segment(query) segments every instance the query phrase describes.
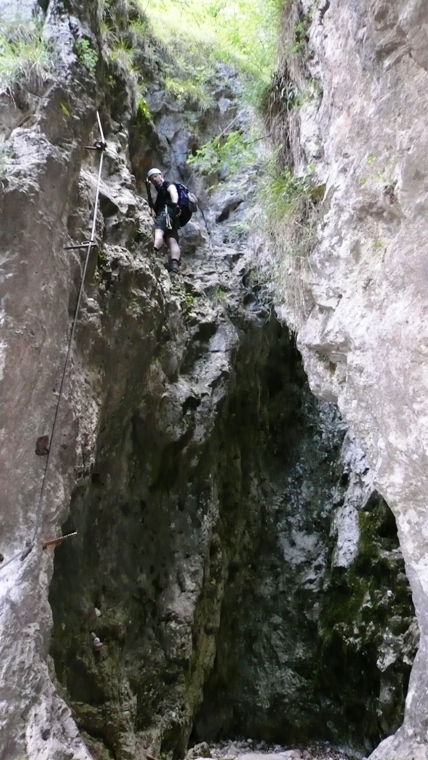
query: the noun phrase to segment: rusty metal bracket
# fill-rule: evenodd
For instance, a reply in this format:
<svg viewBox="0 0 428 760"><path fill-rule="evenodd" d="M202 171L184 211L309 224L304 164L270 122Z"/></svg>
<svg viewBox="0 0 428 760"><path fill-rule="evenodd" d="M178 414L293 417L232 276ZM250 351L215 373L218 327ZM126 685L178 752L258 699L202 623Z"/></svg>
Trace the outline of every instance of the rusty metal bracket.
<svg viewBox="0 0 428 760"><path fill-rule="evenodd" d="M68 539L77 535L77 531L71 533L69 533L54 539L49 539L45 541L43 541L42 546L43 550L44 550L49 547L55 547L60 544L67 539Z"/></svg>

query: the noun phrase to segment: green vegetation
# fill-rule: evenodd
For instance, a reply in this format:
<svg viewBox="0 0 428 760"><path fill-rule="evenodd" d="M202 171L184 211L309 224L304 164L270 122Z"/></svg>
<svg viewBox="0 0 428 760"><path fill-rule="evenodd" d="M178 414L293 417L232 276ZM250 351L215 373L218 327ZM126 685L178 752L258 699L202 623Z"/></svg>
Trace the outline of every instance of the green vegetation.
<svg viewBox="0 0 428 760"><path fill-rule="evenodd" d="M210 174L218 169L223 165L227 165L229 174L233 174L245 165L252 165L256 160L256 153L254 147L254 143L246 139L241 131L237 130L233 130L228 133L217 136L203 145L200 149L196 150L195 155L188 158L189 165L195 165L202 174Z"/></svg>
<svg viewBox="0 0 428 760"><path fill-rule="evenodd" d="M230 291L228 287L222 284L217 286L212 294L213 301L219 305L225 305Z"/></svg>
<svg viewBox="0 0 428 760"><path fill-rule="evenodd" d="M248 236L251 231L252 227L252 220L250 214L243 218L229 223L228 225L227 232L223 239L225 243L229 244L236 243Z"/></svg>
<svg viewBox="0 0 428 760"><path fill-rule="evenodd" d="M101 249L99 249L97 259L97 269L102 269L105 265L106 261L106 257L104 251Z"/></svg>
<svg viewBox="0 0 428 760"><path fill-rule="evenodd" d="M53 70L53 50L49 43L44 39L41 26L35 23L17 21L9 24L3 24L0 33L0 88L13 87L17 84L25 83L28 88L44 80L47 74Z"/></svg>
<svg viewBox="0 0 428 760"><path fill-rule="evenodd" d="M295 327L299 326L312 304L310 300L310 289L305 283L310 272L310 255L317 243L318 225L326 186L316 180L316 166L307 165L305 170L300 140L300 109L309 101L318 100L322 92L321 84L313 78L308 65L309 50L308 45L312 14L303 12L300 4L285 0L280 22L279 47L279 64L259 102L259 110L263 117L275 150L265 177L261 179L261 194L263 201L264 232L271 241L270 251L264 254L262 266L272 285L277 303L291 310L288 315Z"/></svg>
<svg viewBox="0 0 428 760"><path fill-rule="evenodd" d="M130 298L128 303L129 307L130 312L135 312L139 310L140 306L141 298L135 294L132 294Z"/></svg>
<svg viewBox="0 0 428 760"><path fill-rule="evenodd" d="M81 62L90 72L94 72L97 66L98 60L98 55L91 45L88 39L80 38L75 43L76 54Z"/></svg>
<svg viewBox="0 0 428 760"><path fill-rule="evenodd" d="M133 59L134 51L132 47L128 45L125 41L121 40L115 40L113 44L110 49L110 58L115 61L119 61L126 68L130 71L134 71L133 63Z"/></svg>
<svg viewBox="0 0 428 760"><path fill-rule="evenodd" d="M98 0L98 6L101 16L102 20L105 16L105 15L110 8L112 4L112 0Z"/></svg>
<svg viewBox="0 0 428 760"><path fill-rule="evenodd" d="M282 169L278 165L278 152L271 157L266 174L260 180L259 196L261 200L263 229L271 243L272 257L261 264L272 283L277 300L291 307L297 322L307 313L308 305L304 282L304 275L309 265L309 256L317 240L317 227L319 215L317 205L325 187L314 184L312 167L308 167L305 176L297 177L288 166Z"/></svg>
<svg viewBox="0 0 428 760"><path fill-rule="evenodd" d="M261 192L262 202L269 222L273 223L290 215L300 206L306 205L311 200L311 189L308 176L298 177L286 166L282 171L275 166L274 161L271 160L270 172L263 178L261 185Z"/></svg>
<svg viewBox="0 0 428 760"><path fill-rule="evenodd" d="M392 204L398 199L396 194L398 181L395 176L396 172L396 167L392 160L380 170L378 162L378 157L372 153L366 158L366 170L364 175L358 178L358 183L361 188L368 184L371 190L375 189L379 192L379 182L381 185L381 191L383 196Z"/></svg>
<svg viewBox="0 0 428 760"><path fill-rule="evenodd" d="M183 79L178 79L173 76L168 75L165 80L165 87L167 91L171 93L176 100L182 100L187 101L189 105L196 104L202 111L207 109L213 104L213 99L207 91L204 86L203 76L196 71L193 78L187 77Z"/></svg>
<svg viewBox="0 0 428 760"><path fill-rule="evenodd" d="M146 83L142 73L150 69L150 58L158 66L158 60L154 54L156 43L150 31L148 22L142 10L135 4L129 6L128 11L133 14L131 19L122 9L121 16L115 16L113 12L114 8L112 0L104 0L101 4L101 14L100 27L103 39L103 47L108 71L105 82L112 93L122 90L124 83L124 75L132 91L134 103L139 117L143 122L151 119L151 112L146 99L147 89Z"/></svg>
<svg viewBox="0 0 428 760"><path fill-rule="evenodd" d="M254 87L266 87L272 74L276 43L275 25L279 19L282 4L281 0L236 0L232 3L227 0L189 0L185 1L169 0L139 0L151 23L156 37L162 41L171 56L175 69L180 68L193 82L196 74L201 85L213 77L218 61L233 63L244 75L250 73Z"/></svg>
<svg viewBox="0 0 428 760"><path fill-rule="evenodd" d="M404 633L408 628L412 615L411 595L410 588L404 574L404 566L401 555L395 555L393 551L397 543L395 521L386 505L380 497L371 512L361 511L359 515L360 540L358 554L354 562L344 573L333 569L329 584L329 589L324 601L319 623L324 645L328 645L336 638L336 644L341 638L342 646L357 650L363 650L365 645L373 639L380 641L384 627L393 627L395 634ZM386 589L390 589L390 595L385 597ZM388 621L388 615L393 619Z"/></svg>
<svg viewBox="0 0 428 760"><path fill-rule="evenodd" d="M185 296L185 304L190 308L194 306L196 302L196 300L195 296L189 293L188 292Z"/></svg>
<svg viewBox="0 0 428 760"><path fill-rule="evenodd" d="M149 119L151 116L151 114L149 106L142 94L140 91L138 98L138 105L137 107L139 115L144 119Z"/></svg>
<svg viewBox="0 0 428 760"><path fill-rule="evenodd" d="M305 17L294 26L294 33L295 41L292 49L294 53L299 52L302 48L308 41L309 28L310 24L310 17Z"/></svg>
<svg viewBox="0 0 428 760"><path fill-rule="evenodd" d="M365 508L358 511L359 535L358 550L354 559L347 567L332 561L324 579L323 594L318 617L318 633L321 645L319 650L318 689L322 691L327 686L331 700L338 705L349 699L344 682L352 684L351 703L356 714L363 716L364 734L375 744L379 739L379 726L376 720L383 710L379 687L379 653L385 652L385 644L394 651L391 641L396 636L398 659L392 658L388 665L388 681L393 687L394 697L383 717L393 725L401 723L407 686L406 676L415 652L415 640L412 631L414 615L410 589L404 570L404 562L398 548L397 527L392 513L382 498L373 492ZM333 653L336 665L332 671L330 658ZM335 545L336 536L332 535L331 551Z"/></svg>

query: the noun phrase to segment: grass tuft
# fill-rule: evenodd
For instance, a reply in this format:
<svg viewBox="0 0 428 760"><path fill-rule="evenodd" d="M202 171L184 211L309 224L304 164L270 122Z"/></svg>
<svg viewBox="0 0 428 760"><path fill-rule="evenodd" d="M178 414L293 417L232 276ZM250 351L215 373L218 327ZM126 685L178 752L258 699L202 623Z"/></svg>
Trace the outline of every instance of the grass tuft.
<svg viewBox="0 0 428 760"><path fill-rule="evenodd" d="M271 285L277 305L286 307L293 317L297 329L307 315L312 302L305 286L305 280L310 268L309 257L317 241L317 230L319 215L317 207L319 199L317 189L312 186L310 172L302 177L296 177L289 168L278 169L277 156L274 154L268 163L268 171L260 181L260 199L263 212L262 222L264 233L270 242L270 247L262 256L261 267Z"/></svg>
<svg viewBox="0 0 428 760"><path fill-rule="evenodd" d="M29 88L42 82L53 69L53 51L50 45L44 40L41 27L33 23L14 22L16 23L6 24L0 32L0 89L11 88L15 85L24 83Z"/></svg>

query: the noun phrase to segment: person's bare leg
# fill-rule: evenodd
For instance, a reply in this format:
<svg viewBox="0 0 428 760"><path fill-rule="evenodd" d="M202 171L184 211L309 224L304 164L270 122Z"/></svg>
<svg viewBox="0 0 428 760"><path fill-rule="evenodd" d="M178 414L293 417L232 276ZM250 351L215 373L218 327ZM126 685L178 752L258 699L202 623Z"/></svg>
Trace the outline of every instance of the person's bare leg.
<svg viewBox="0 0 428 760"><path fill-rule="evenodd" d="M162 229L155 229L155 232L154 247L156 250L160 250L164 242L164 233Z"/></svg>
<svg viewBox="0 0 428 760"><path fill-rule="evenodd" d="M171 260L176 260L178 263L180 260L181 254L179 245L177 241L172 237L168 237L166 242L170 253L170 256Z"/></svg>
<svg viewBox="0 0 428 760"><path fill-rule="evenodd" d="M165 240L169 250L169 258L168 269L170 273L178 274L179 270L180 256L180 249L177 241L173 237L169 237Z"/></svg>

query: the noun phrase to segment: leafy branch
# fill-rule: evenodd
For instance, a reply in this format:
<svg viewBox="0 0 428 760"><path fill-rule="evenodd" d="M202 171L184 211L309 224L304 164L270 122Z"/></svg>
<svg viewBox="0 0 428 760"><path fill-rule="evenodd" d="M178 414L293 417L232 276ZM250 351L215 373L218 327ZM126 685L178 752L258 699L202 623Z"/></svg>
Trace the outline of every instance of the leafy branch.
<svg viewBox="0 0 428 760"><path fill-rule="evenodd" d="M251 146L257 140L251 141L247 141L240 130L233 130L227 135L222 134L202 145L200 149L196 150L195 154L187 159L187 163L198 168L202 174L209 174L219 169L226 164L230 174L236 173L240 169L246 164L254 163L256 156L255 150Z"/></svg>

